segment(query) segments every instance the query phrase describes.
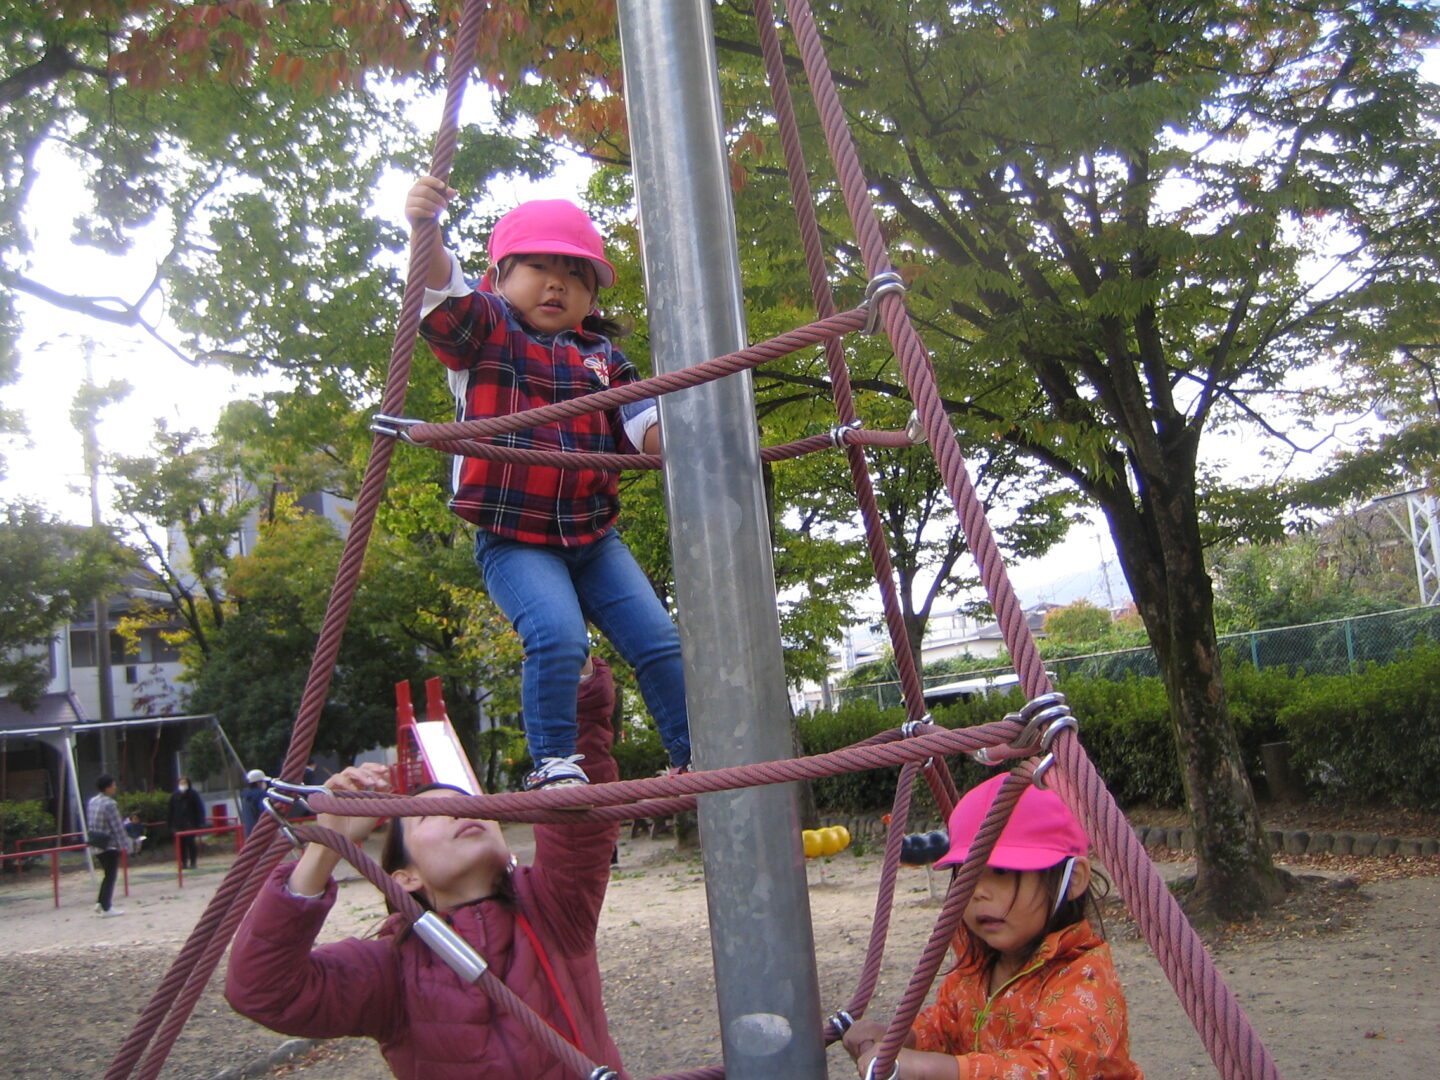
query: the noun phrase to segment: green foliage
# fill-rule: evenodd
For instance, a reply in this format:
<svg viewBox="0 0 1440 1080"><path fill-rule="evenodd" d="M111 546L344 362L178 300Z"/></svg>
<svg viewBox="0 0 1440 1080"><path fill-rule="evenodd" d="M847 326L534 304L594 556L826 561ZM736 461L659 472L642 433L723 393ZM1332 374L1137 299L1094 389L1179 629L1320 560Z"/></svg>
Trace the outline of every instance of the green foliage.
<svg viewBox="0 0 1440 1080"><path fill-rule="evenodd" d="M1371 666L1353 676L1315 676L1298 682L1293 699L1277 710L1277 719L1290 740L1292 762L1310 793L1317 798L1361 804L1394 805L1430 810L1440 809L1440 645L1430 641L1417 645L1406 657L1392 664Z"/></svg>
<svg viewBox="0 0 1440 1080"><path fill-rule="evenodd" d="M802 747L806 755L823 754L839 750L902 724L906 719L902 709L883 710L872 703L862 701L846 705L837 710L802 714L797 719ZM843 809L848 812L863 813L887 809L892 804L899 773L898 767L829 777L812 782L816 805L823 812Z"/></svg>
<svg viewBox="0 0 1440 1080"><path fill-rule="evenodd" d="M313 655L342 543L329 522L313 515L286 511L282 505L276 519L264 527L254 553L236 560L226 584L234 609L214 636L209 656L200 665L191 657L189 707L193 711L214 713L233 741L241 759L273 772L283 757ZM414 641L394 632L393 626L375 613L364 583L385 569L374 561L366 567L352 617L343 640L315 743L317 752L332 752L347 761L364 749L393 740L394 683L407 679L423 679L426 674Z"/></svg>
<svg viewBox="0 0 1440 1080"><path fill-rule="evenodd" d="M1103 638L1110 629L1112 622L1109 612L1092 604L1088 600L1082 599L1067 606L1051 610L1045 615L1044 632L1050 640L1065 643L1091 642Z"/></svg>
<svg viewBox="0 0 1440 1080"><path fill-rule="evenodd" d="M26 801L0 801L0 851L12 852L16 841L28 838L53 835L56 831L54 815L40 800Z"/></svg>
<svg viewBox="0 0 1440 1080"><path fill-rule="evenodd" d="M0 686L6 687L7 696L22 708L33 709L51 680L48 641L61 624L80 616L95 599L114 590L135 558L107 532L66 526L38 506L23 501L0 506Z"/></svg>
<svg viewBox="0 0 1440 1080"><path fill-rule="evenodd" d="M480 732L477 739L477 752L472 757L482 789L489 794L519 789L521 779L530 768L530 760L523 730L502 725Z"/></svg>
<svg viewBox="0 0 1440 1080"><path fill-rule="evenodd" d="M158 841L162 835L168 835L168 820L170 793L165 791L152 791L148 792L121 792L116 799L117 805L123 819L127 820L132 813L138 813L142 823L152 827L148 834L152 844Z"/></svg>
<svg viewBox="0 0 1440 1080"><path fill-rule="evenodd" d="M201 783L213 775L221 773L226 765L221 744L215 732L209 728L194 732L187 741L185 750L188 774L195 783Z"/></svg>
<svg viewBox="0 0 1440 1080"><path fill-rule="evenodd" d="M1209 566L1215 585L1217 630L1236 632L1313 623L1392 609L1406 602L1414 593L1413 567L1408 574L1383 573L1380 563L1380 547L1372 536L1366 544L1355 535L1363 530L1363 523L1353 520L1338 520L1319 532L1288 538L1283 543L1242 545L1215 553Z"/></svg>
<svg viewBox="0 0 1440 1080"><path fill-rule="evenodd" d="M612 751L619 767L621 779L627 780L652 778L661 773L668 765L668 758L658 733L652 725L629 723L623 729L620 737L615 741Z"/></svg>

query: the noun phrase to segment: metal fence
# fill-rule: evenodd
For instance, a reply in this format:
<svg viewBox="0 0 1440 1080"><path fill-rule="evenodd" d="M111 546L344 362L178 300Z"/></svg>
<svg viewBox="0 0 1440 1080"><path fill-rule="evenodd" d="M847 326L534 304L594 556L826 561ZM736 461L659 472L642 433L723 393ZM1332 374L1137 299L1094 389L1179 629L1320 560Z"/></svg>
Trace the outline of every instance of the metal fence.
<svg viewBox="0 0 1440 1080"><path fill-rule="evenodd" d="M1440 641L1440 606L1426 606L1295 626L1224 635L1218 639L1223 658L1230 663L1250 663L1259 668L1282 667L1311 674L1346 674L1366 663L1388 662L1423 639ZM1159 667L1151 647L1147 647L1045 660L1046 668L1058 682L1073 673L1093 678L1158 677ZM837 707L857 700L873 701L883 709L902 705L899 681L838 688L832 693ZM990 679L1013 673L1013 667L1001 666L964 673L924 676L921 683L926 689L973 679Z"/></svg>

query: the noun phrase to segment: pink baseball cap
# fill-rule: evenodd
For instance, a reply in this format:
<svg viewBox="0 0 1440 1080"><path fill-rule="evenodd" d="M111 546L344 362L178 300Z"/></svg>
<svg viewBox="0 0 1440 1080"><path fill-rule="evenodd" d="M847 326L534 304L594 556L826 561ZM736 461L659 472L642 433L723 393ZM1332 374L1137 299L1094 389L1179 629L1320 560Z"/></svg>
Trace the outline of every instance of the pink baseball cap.
<svg viewBox="0 0 1440 1080"><path fill-rule="evenodd" d="M1062 800L1052 791L1030 785L1023 791L989 857L988 865L995 868L1020 871L1048 869L1071 857L1085 857L1090 849L1088 837ZM1000 774L971 789L959 801L949 818L949 852L935 863L936 867L962 864L1006 776Z"/></svg>
<svg viewBox="0 0 1440 1080"><path fill-rule="evenodd" d="M615 269L605 257L603 240L589 216L575 204L563 199L529 201L522 204L502 217L496 224L489 239L488 252L492 268L485 276L486 283L493 283L494 268L506 256L524 254L548 254L573 256L588 260L595 268L598 286L605 289L614 285Z"/></svg>

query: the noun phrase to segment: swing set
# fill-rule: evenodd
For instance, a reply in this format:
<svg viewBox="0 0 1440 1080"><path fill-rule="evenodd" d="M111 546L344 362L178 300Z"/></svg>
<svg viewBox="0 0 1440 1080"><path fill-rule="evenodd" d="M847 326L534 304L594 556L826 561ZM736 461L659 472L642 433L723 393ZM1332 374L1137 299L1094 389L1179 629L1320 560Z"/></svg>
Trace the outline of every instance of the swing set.
<svg viewBox="0 0 1440 1080"><path fill-rule="evenodd" d="M755 15L818 317L813 323L745 348L714 55L704 0L619 0L620 26L639 206L643 221L656 376L524 413L457 423L427 423L404 417L404 403L435 229L419 237L413 251L371 452L278 786L301 794L316 812L370 817L432 813L520 822L618 821L698 811L703 842L725 1066L673 1074L669 1080L825 1076L824 1048L865 1013L877 985L914 786L923 779L946 816L958 798L946 759L956 753L1011 770L955 878L869 1072L875 1080L896 1075L898 1052L945 956L988 855L1026 784L1051 785L1078 817L1225 1080L1278 1080L1280 1073L1082 748L1065 697L1053 691L945 412L928 354L908 316L807 0L785 0L786 12L870 280L863 303L840 311L832 297L773 5L755 0ZM676 776L494 795L414 797L302 789L295 784L308 760L392 454L401 442L449 453L573 468L665 468L683 635L688 679L695 758L710 768ZM851 472L903 690L907 719L903 726L828 755L791 759L773 591L755 590L771 567L758 465L823 449L843 450ZM1028 703L1002 721L954 732L931 723L904 626L863 447L928 444L957 512ZM578 1078L616 1077L615 1063L595 1062L527 1007L443 921L424 911L350 841L329 830L264 815L111 1064L105 1080L154 1079L262 882L294 843L325 843L374 883L448 964L512 1014ZM866 958L849 1003L821 1019L804 869L792 783L850 771L899 766ZM724 378L816 344L824 348L838 422L829 434L762 450L757 445L749 380ZM650 396L659 397L664 431L705 431L704 439L667 438L665 456L565 454L495 447L492 437ZM886 333L916 409L905 431L866 432L856 412L841 338L848 333ZM476 50L484 0L467 0L449 61L447 97L428 173L445 182L453 165L459 108ZM410 725L410 760L430 759L422 737ZM681 347L716 358L680 367ZM761 875L774 886L758 897L752 883Z"/></svg>

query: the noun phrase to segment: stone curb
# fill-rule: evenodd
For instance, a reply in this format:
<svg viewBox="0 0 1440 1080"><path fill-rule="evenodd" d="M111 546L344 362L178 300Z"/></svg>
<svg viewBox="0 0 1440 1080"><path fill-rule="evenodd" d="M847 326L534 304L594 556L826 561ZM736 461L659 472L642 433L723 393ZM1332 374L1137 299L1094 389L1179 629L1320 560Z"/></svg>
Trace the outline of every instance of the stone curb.
<svg viewBox="0 0 1440 1080"><path fill-rule="evenodd" d="M212 1076L210 1080L247 1080L264 1075L272 1069L285 1064L326 1041L318 1039L301 1039L297 1038L284 1041L268 1054L260 1054L243 1064L225 1068Z"/></svg>
<svg viewBox="0 0 1440 1080"><path fill-rule="evenodd" d="M1328 853L1361 856L1415 856L1440 854L1440 838L1392 836L1371 832L1289 830L1270 829L1265 831L1272 851L1295 855ZM1195 833L1191 827L1135 826L1136 835L1146 847L1161 847L1182 851L1195 850ZM884 822L876 816L839 817L822 817L821 826L844 825L852 836L870 842L883 841L885 830ZM913 822L909 832L922 832L944 827L939 822Z"/></svg>

